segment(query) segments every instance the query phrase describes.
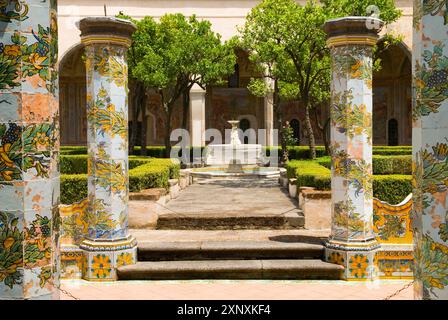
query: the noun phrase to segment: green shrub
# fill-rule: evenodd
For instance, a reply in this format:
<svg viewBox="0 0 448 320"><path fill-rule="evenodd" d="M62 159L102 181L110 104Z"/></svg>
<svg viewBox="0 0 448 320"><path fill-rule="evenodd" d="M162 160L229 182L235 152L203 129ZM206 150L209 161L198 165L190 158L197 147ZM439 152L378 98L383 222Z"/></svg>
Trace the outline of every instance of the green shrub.
<svg viewBox="0 0 448 320"><path fill-rule="evenodd" d="M166 158L165 155L165 149L167 149L163 146L148 146L146 147L147 151L147 156L157 158ZM187 149L189 153L189 158L192 162L195 152L200 155L204 154L203 153L204 147L188 147ZM177 151L176 156L182 157L182 153L179 147L175 146L173 148L172 146L173 153ZM134 155L139 155L141 150L141 146L138 146L134 147Z"/></svg>
<svg viewBox="0 0 448 320"><path fill-rule="evenodd" d="M308 146L296 146L292 147L288 147L289 157L289 159L294 159L299 160L306 159L310 159L310 150ZM323 157L327 155L324 146L316 146L316 156L319 157ZM281 153L278 154L281 155Z"/></svg>
<svg viewBox="0 0 448 320"><path fill-rule="evenodd" d="M378 175L403 174L405 175L412 174L412 156L410 155L386 156L378 155L374 155L372 160L373 164L373 174ZM326 157L319 158L315 161L319 164L331 170L331 157Z"/></svg>
<svg viewBox="0 0 448 320"><path fill-rule="evenodd" d="M374 155L372 161L373 159L373 173L376 175L387 175L396 174L407 175L412 174L412 155L398 155L390 156Z"/></svg>
<svg viewBox="0 0 448 320"><path fill-rule="evenodd" d="M376 155L390 156L395 155L412 155L412 146L373 146L373 154Z"/></svg>
<svg viewBox="0 0 448 320"><path fill-rule="evenodd" d="M329 169L322 166L315 161L307 160L295 160L288 162L286 169L288 178L297 178L297 186L300 187L305 186L314 187L320 190L329 190L331 187L331 172Z"/></svg>
<svg viewBox="0 0 448 320"><path fill-rule="evenodd" d="M155 188L169 188L169 179L175 179L180 177L180 165L178 161L169 159L161 159L131 156L129 159L129 188L131 192L137 192L144 189ZM87 155L77 156L61 156L61 163L64 167L64 173L76 173L74 174L65 174L61 175L61 202L65 204L73 203L81 200L87 197Z"/></svg>
<svg viewBox="0 0 448 320"><path fill-rule="evenodd" d="M168 167L169 171L169 178L172 179L178 179L180 176L180 163L178 160L174 159L168 159L152 158L150 159L149 160L149 164L155 167L155 166Z"/></svg>
<svg viewBox="0 0 448 320"><path fill-rule="evenodd" d="M147 152L147 156L159 158L164 158L165 156L165 147L163 146L147 146L146 148ZM135 146L134 149L134 155L139 155L141 150L141 146Z"/></svg>
<svg viewBox="0 0 448 320"><path fill-rule="evenodd" d="M330 156L324 156L326 157L317 158L316 162L322 166L326 167L326 168L331 170L331 164L332 161Z"/></svg>
<svg viewBox="0 0 448 320"><path fill-rule="evenodd" d="M88 191L87 184L87 174L76 174L72 175L61 175L61 203L65 204L69 204L77 202L87 198Z"/></svg>
<svg viewBox="0 0 448 320"><path fill-rule="evenodd" d="M62 174L86 174L87 172L87 159L88 159L87 155L61 155L60 158L60 170Z"/></svg>
<svg viewBox="0 0 448 320"><path fill-rule="evenodd" d="M297 178L297 187L313 187L319 190L331 190L331 171L327 168L323 166L316 161L306 160L295 160L288 162L286 167L288 178ZM374 197L392 204L398 204L408 195L412 192L412 175L373 175L373 187ZM321 161L328 164L328 159L325 159Z"/></svg>
<svg viewBox="0 0 448 320"><path fill-rule="evenodd" d="M60 149L61 156L62 155L80 155L87 154L87 147L85 146L62 146Z"/></svg>
<svg viewBox="0 0 448 320"><path fill-rule="evenodd" d="M129 171L129 186L130 192L138 192L145 189L154 188L169 188L170 168L166 166L154 166L150 163L140 166L135 168Z"/></svg>
<svg viewBox="0 0 448 320"><path fill-rule="evenodd" d="M391 156L398 155L412 155L412 146L373 146L373 155ZM305 160L310 158L310 151L308 146L295 146L293 147L288 147L290 160ZM325 146L316 146L316 150L317 158L327 158L328 156L325 151ZM276 148L278 153L279 157L281 157L281 147L269 147L265 147L266 152L266 156L270 156L272 149ZM325 166L328 166L328 162L325 162Z"/></svg>
<svg viewBox="0 0 448 320"><path fill-rule="evenodd" d="M387 202L391 204L398 204L404 200L412 191L412 175L375 175L373 181L373 187L374 197Z"/></svg>

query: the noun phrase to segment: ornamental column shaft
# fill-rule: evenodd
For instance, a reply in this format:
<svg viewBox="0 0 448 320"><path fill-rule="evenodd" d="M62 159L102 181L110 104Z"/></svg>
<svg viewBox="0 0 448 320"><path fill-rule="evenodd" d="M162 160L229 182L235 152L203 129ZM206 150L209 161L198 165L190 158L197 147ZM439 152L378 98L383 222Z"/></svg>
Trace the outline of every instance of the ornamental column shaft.
<svg viewBox="0 0 448 320"><path fill-rule="evenodd" d="M57 20L56 1L0 1L0 299L59 299L59 293L56 288L59 284L59 224L58 213L60 180L59 176L58 73L56 69L57 57Z"/></svg>
<svg viewBox="0 0 448 320"><path fill-rule="evenodd" d="M89 202L88 213L89 217L88 236L79 247L84 250L84 259L83 278L89 280L116 280L116 268L121 266L136 263L136 241L128 232L128 196L129 192L128 163L128 78L127 51L131 43L131 36L137 27L130 22L120 19L105 17L89 17L81 20L79 24L82 42L85 46L87 85L88 157L88 194Z"/></svg>
<svg viewBox="0 0 448 320"><path fill-rule="evenodd" d="M413 221L415 250L414 255L416 264L414 274L416 280L414 290L416 299L448 299L448 157L448 8L444 5L432 5L426 1L416 0L414 4L413 74L413 182L414 186L413 197Z"/></svg>
<svg viewBox="0 0 448 320"><path fill-rule="evenodd" d="M378 32L383 23L377 19L362 17L346 17L344 18L327 21L325 25L325 30L328 35L328 45L331 51L332 62L331 101L331 140L332 162L332 226L331 235L326 245L326 261L337 263L345 267L344 278L348 280L365 280L373 277L375 252L378 247L373 230L372 152L372 51L378 37Z"/></svg>

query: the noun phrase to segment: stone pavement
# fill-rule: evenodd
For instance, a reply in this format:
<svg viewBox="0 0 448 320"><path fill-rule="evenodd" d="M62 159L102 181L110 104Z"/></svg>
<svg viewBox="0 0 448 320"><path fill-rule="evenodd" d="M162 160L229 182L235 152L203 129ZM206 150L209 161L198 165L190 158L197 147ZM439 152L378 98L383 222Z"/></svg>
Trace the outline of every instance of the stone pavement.
<svg viewBox="0 0 448 320"><path fill-rule="evenodd" d="M79 280L62 280L62 288L81 300L210 300L381 300L406 285L410 281L392 280L387 280L369 283L338 281L283 281L261 280L212 280L180 281L123 281L102 283L90 282ZM412 286L390 300L413 300L413 294ZM68 295L61 293L61 300L73 300Z"/></svg>
<svg viewBox="0 0 448 320"><path fill-rule="evenodd" d="M280 188L278 182L278 178L268 179L233 179L229 178L223 179L196 179L195 183L180 193L179 197L171 201L166 205L166 209L161 209L159 216L166 215L170 215L174 213L186 214L205 215L216 214L221 215L234 215L240 217L248 215L282 214L293 211L297 209L297 203L287 195L285 191Z"/></svg>

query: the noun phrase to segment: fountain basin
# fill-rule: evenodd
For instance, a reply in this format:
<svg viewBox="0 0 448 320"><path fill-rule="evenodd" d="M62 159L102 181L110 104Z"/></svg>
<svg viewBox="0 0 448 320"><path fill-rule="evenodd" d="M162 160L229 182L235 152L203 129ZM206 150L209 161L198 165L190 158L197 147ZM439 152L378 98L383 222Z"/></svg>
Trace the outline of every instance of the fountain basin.
<svg viewBox="0 0 448 320"><path fill-rule="evenodd" d="M286 169L282 168L274 167L265 167L242 165L242 172L234 173L228 172L228 166L213 166L201 168L195 168L186 170L194 177L201 178L231 177L266 178L274 178L279 177L282 172L286 172Z"/></svg>
<svg viewBox="0 0 448 320"><path fill-rule="evenodd" d="M205 164L208 166L226 166L235 161L244 165L259 165L263 163L262 145L252 144L242 144L238 145L226 144L207 145L206 157Z"/></svg>

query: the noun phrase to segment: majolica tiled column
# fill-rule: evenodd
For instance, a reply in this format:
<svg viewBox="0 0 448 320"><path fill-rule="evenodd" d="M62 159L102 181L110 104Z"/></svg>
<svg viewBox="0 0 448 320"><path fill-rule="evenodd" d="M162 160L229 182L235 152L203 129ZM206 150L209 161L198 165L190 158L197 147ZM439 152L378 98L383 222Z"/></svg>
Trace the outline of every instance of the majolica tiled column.
<svg viewBox="0 0 448 320"><path fill-rule="evenodd" d="M57 22L56 1L37 1L33 0L17 1L0 1L0 299L59 299L59 291L54 287L59 285L58 229L59 175L58 163L59 147L57 69Z"/></svg>
<svg viewBox="0 0 448 320"><path fill-rule="evenodd" d="M448 18L448 12L444 2L429 4L421 0L415 0L414 6L413 72L414 76L413 87L414 91L413 112L413 170L414 181L413 202L413 220L416 268L414 273L415 279L415 298L420 299L448 299L448 179Z"/></svg>
<svg viewBox="0 0 448 320"><path fill-rule="evenodd" d="M365 280L374 277L374 257L379 246L373 232L372 150L372 51L378 37L376 29L368 29L373 25L364 17L347 17L326 22L325 29L328 35L328 45L331 51L332 60L331 107L332 190L332 226L331 235L326 245L326 257L328 261L340 264L345 267L345 280ZM382 22L377 20L378 29L382 26Z"/></svg>
<svg viewBox="0 0 448 320"><path fill-rule="evenodd" d="M83 278L90 280L115 280L117 267L135 263L136 257L136 241L128 232L128 195L129 191L128 166L128 80L127 51L131 43L131 36L136 28L132 23L119 19L104 17L93 17L81 20L79 25L82 41L85 46L87 85L88 154L88 190L89 204L88 213L89 217L88 236L79 247L84 250L84 263Z"/></svg>

